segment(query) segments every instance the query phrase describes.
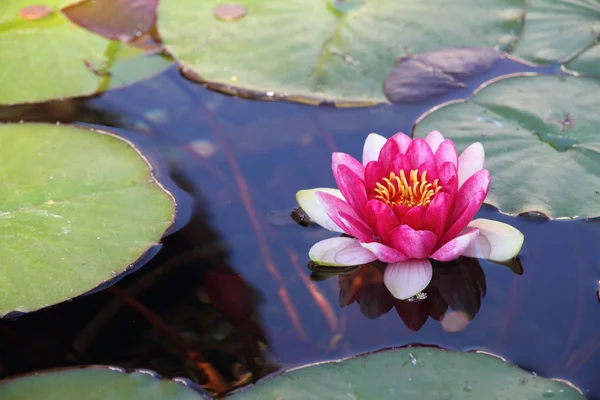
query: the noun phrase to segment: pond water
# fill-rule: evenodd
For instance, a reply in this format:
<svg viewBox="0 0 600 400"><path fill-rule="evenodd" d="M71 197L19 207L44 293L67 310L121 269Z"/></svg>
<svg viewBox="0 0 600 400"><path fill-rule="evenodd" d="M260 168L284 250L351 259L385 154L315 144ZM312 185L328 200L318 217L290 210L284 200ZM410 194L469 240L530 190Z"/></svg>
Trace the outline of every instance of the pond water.
<svg viewBox="0 0 600 400"><path fill-rule="evenodd" d="M178 194L180 212L175 233L167 237L157 256L110 288L23 317L0 320L0 377L57 366L101 363L154 370L166 376L187 376L213 387L240 385L281 368L348 356L376 349L419 343L461 350L481 349L497 354L526 369L542 375L569 380L582 389L589 399L600 398L600 306L597 295L600 272L600 224L596 221L550 221L532 216L510 217L484 205L478 216L509 223L525 233L525 243L520 257L522 276L505 266L482 260L439 269L429 298L418 303L392 301L383 289L378 269L363 270L319 281L311 280L307 266L309 246L330 234L319 228L298 225L291 219L297 189L334 186L330 152L340 151L359 156L366 135L373 131L388 137L399 131L410 133L416 119L432 106L450 98L434 99L431 104L386 106L360 109L341 109L239 99L212 92L186 80L174 68L154 78L95 98L0 110L2 119L77 122L112 130L135 142L156 165L159 178ZM527 67L503 64L501 73L531 70ZM498 74L497 70L472 82L470 88Z"/></svg>

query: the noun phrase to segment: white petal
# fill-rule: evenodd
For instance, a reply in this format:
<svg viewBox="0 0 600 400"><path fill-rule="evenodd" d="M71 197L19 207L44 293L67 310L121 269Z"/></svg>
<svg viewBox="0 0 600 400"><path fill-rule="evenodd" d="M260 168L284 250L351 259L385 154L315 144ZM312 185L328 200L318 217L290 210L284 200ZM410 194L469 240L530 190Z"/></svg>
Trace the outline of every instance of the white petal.
<svg viewBox="0 0 600 400"><path fill-rule="evenodd" d="M365 166L371 161L376 161L384 144L386 143L387 139L381 135L374 133L370 133L367 137L364 144L363 153L363 166Z"/></svg>
<svg viewBox="0 0 600 400"><path fill-rule="evenodd" d="M318 224L324 228L334 232L345 233L342 229L336 225L332 219L326 214L325 209L315 195L318 192L325 192L333 195L341 199L345 200L339 189L325 188L317 188L315 189L301 190L296 193L296 199L299 205L312 221Z"/></svg>
<svg viewBox="0 0 600 400"><path fill-rule="evenodd" d="M445 140L443 136L439 131L435 130L433 131L432 131L426 136L425 140L429 145L433 153L435 154L440 144Z"/></svg>
<svg viewBox="0 0 600 400"><path fill-rule="evenodd" d="M471 229L471 227L464 230L455 238L445 244L433 254L430 257L436 260L444 262L453 260L457 258L465 252L473 242L475 242L479 234L479 229Z"/></svg>
<svg viewBox="0 0 600 400"><path fill-rule="evenodd" d="M344 237L337 237L323 240L313 245L309 252L310 259L318 264L330 266L354 266L368 263L376 260L376 257L369 251L361 246L357 239Z"/></svg>
<svg viewBox="0 0 600 400"><path fill-rule="evenodd" d="M481 143L476 142L467 147L460 156L458 160L458 169L459 189L463 184L464 182L470 178L473 174L482 169L483 169L485 156L484 149Z"/></svg>
<svg viewBox="0 0 600 400"><path fill-rule="evenodd" d="M427 287L432 277L432 265L428 259L412 259L410 260L388 264L385 269L384 274L384 283L394 297L402 300L407 299L415 295Z"/></svg>
<svg viewBox="0 0 600 400"><path fill-rule="evenodd" d="M463 253L462 256L482 258L500 262L509 260L515 257L520 251L524 241L524 236L519 230L507 224L492 220L484 219L476 219L471 222L466 229L475 228L479 228L479 235Z"/></svg>

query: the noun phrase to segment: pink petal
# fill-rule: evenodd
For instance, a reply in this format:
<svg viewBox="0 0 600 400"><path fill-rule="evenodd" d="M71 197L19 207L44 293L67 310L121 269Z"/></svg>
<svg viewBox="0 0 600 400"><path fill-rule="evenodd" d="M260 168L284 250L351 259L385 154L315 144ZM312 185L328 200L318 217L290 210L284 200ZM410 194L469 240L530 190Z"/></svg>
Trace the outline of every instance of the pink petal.
<svg viewBox="0 0 600 400"><path fill-rule="evenodd" d="M413 141L410 136L407 135L401 132L398 132L389 139L395 141L398 145L399 150L401 154L405 154L409 146L412 142Z"/></svg>
<svg viewBox="0 0 600 400"><path fill-rule="evenodd" d="M357 214L361 216L365 214L365 210L367 199L366 191L363 180L346 165L340 165L334 172L334 177L339 188L347 203L355 210Z"/></svg>
<svg viewBox="0 0 600 400"><path fill-rule="evenodd" d="M401 221L406 213L410 210L410 208L406 206L401 205L397 205L393 207L393 210L395 214L399 221Z"/></svg>
<svg viewBox="0 0 600 400"><path fill-rule="evenodd" d="M366 213L368 223L375 233L385 242L388 238L390 232L401 224L400 223L393 211L388 205L378 200L371 200L367 202Z"/></svg>
<svg viewBox="0 0 600 400"><path fill-rule="evenodd" d="M385 285L394 297L402 300L410 298L425 289L431 280L432 276L432 265L428 259L412 259L410 260L388 264L385 269L383 281Z"/></svg>
<svg viewBox="0 0 600 400"><path fill-rule="evenodd" d="M362 246L367 249L379 259L377 260L387 263L402 261L409 259L409 257L401 252L397 250L383 244L376 242L372 242L370 243L361 243L361 247Z"/></svg>
<svg viewBox="0 0 600 400"><path fill-rule="evenodd" d="M334 152L332 155L332 169L335 176L337 170L340 165L345 165L360 178L364 180L365 171L363 165L360 163L353 157L347 154L339 152Z"/></svg>
<svg viewBox="0 0 600 400"><path fill-rule="evenodd" d="M428 177L430 177L430 174L437 170L433 153L430 147L423 139L417 138L412 141L406 152L410 165L410 169L422 169L428 171Z"/></svg>
<svg viewBox="0 0 600 400"><path fill-rule="evenodd" d="M469 246L472 243L476 240L479 235L479 229L473 229L451 240L445 244L434 253L430 257L439 261L450 261L455 259L462 255Z"/></svg>
<svg viewBox="0 0 600 400"><path fill-rule="evenodd" d="M459 188L475 173L483 169L485 156L483 147L480 143L476 142L467 147L460 156L458 160L458 168Z"/></svg>
<svg viewBox="0 0 600 400"><path fill-rule="evenodd" d="M485 219L477 219L470 222L466 229L474 228L479 230L479 235L469 246L462 255L469 257L487 258L487 259L500 262L509 260L517 256L521 249L524 241L524 236L519 230L507 224L496 221Z"/></svg>
<svg viewBox="0 0 600 400"><path fill-rule="evenodd" d="M389 242L391 247L400 251L405 254L410 258L422 258L429 257L437 241L437 237L433 232L424 230L415 230L410 227L402 224L401 226L393 230L390 234Z"/></svg>
<svg viewBox="0 0 600 400"><path fill-rule="evenodd" d="M452 212L448 221L449 227L446 231L442 239L442 243L448 242L456 237L468 224L479 210L488 193L490 182L490 173L486 170L480 170L470 177L459 190L455 202Z"/></svg>
<svg viewBox="0 0 600 400"><path fill-rule="evenodd" d="M399 156L401 154L399 146L397 141L389 138L382 148L380 152L378 160L379 166L383 174L382 176L388 176L393 169L393 163ZM378 180L382 178L380 177Z"/></svg>
<svg viewBox="0 0 600 400"><path fill-rule="evenodd" d="M296 199L299 205L302 209L309 217L311 220L324 228L334 232L344 233L344 231L338 226L333 221L327 214L324 207L317 197L315 193L320 192L328 193L340 199L344 200L343 196L338 189L324 188L317 188L315 189L303 190L296 192Z"/></svg>
<svg viewBox="0 0 600 400"><path fill-rule="evenodd" d="M377 161L381 150L387 139L384 137L375 133L370 133L367 137L364 144L362 162L363 160L363 166L367 167L365 166L371 161Z"/></svg>
<svg viewBox="0 0 600 400"><path fill-rule="evenodd" d="M309 256L311 260L318 264L330 266L354 266L368 263L376 260L376 257L369 251L361 246L358 240L351 238L339 237L322 240L313 245L309 251Z"/></svg>
<svg viewBox="0 0 600 400"><path fill-rule="evenodd" d="M409 209L404 215L401 222L402 225L407 225L416 230L421 230L425 229L425 216L427 211L427 207L423 206L417 206Z"/></svg>
<svg viewBox="0 0 600 400"><path fill-rule="evenodd" d="M452 198L450 194L443 192L439 192L433 199L429 205L426 212L424 229L430 230L439 238L442 236L449 214L452 204Z"/></svg>
<svg viewBox="0 0 600 400"><path fill-rule="evenodd" d="M383 177L389 176L389 172L384 169L382 163L375 161L370 161L365 168L365 186L368 193L371 194L376 187L376 183L381 181Z"/></svg>
<svg viewBox="0 0 600 400"><path fill-rule="evenodd" d="M439 182L438 184L442 187L441 191L448 193L454 199L458 191L458 184L457 169L455 165L450 162L445 162L438 170L438 176Z"/></svg>
<svg viewBox="0 0 600 400"><path fill-rule="evenodd" d="M448 162L452 163L456 168L458 165L458 157L455 145L452 141L448 139L442 142L435 153L436 164L439 169L444 163Z"/></svg>
<svg viewBox="0 0 600 400"><path fill-rule="evenodd" d="M328 193L322 192L317 192L316 196L323 206L327 214L337 226L341 228L347 234L365 242L369 242L372 241L372 231L368 226L345 201L338 198Z"/></svg>
<svg viewBox="0 0 600 400"><path fill-rule="evenodd" d="M436 152L440 144L444 141L444 137L443 136L439 131L435 130L433 131L432 131L426 136L425 140L430 147L433 153L437 153Z"/></svg>

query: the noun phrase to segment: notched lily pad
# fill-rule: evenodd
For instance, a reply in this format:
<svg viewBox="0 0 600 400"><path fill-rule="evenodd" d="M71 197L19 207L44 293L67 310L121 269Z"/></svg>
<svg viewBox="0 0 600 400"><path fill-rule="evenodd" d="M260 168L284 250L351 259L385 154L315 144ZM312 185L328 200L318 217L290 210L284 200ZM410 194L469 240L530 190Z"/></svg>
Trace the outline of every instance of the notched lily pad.
<svg viewBox="0 0 600 400"><path fill-rule="evenodd" d="M584 1L560 0L536 0L527 2L527 10L522 37L517 44L514 54L532 61L542 63L563 62L575 55L576 62L568 67L579 72L600 74L600 51L588 52L584 58L578 61L578 53L589 46L600 48L600 2L594 0Z"/></svg>
<svg viewBox="0 0 600 400"><path fill-rule="evenodd" d="M509 0L480 1L476 0L459 0L448 7L446 1L436 0L424 3L420 0L346 1L302 0L276 1L240 0L231 2L245 10L243 18L224 21L215 15L215 11L223 3L219 0L160 0L158 18L159 32L168 51L183 64L184 74L212 89L239 96L269 100L285 100L314 104L334 104L338 106L363 106L389 102L382 90L385 77L394 67L396 59L404 53L421 53L446 47L470 46L509 48L515 41L524 11L522 5Z"/></svg>
<svg viewBox="0 0 600 400"><path fill-rule="evenodd" d="M489 70L504 55L501 51L491 48L458 48L433 51L414 56L410 55L400 58L398 64L386 78L384 84L385 95L393 103L402 103L419 102L434 96L449 92L455 89L462 89L466 87L465 82L476 74Z"/></svg>
<svg viewBox="0 0 600 400"><path fill-rule="evenodd" d="M528 76L506 79L490 84L466 102L451 104L425 116L415 127L415 136L423 137L432 130L439 129L455 142L459 152L476 140L482 143L486 153L485 166L491 171L492 183L486 202L509 214L539 212L551 218L600 217L600 143L598 135L600 116L597 109L600 90L600 79L551 76Z"/></svg>
<svg viewBox="0 0 600 400"><path fill-rule="evenodd" d="M140 370L127 373L120 368L95 366L91 367L44 371L7 379L0 381L0 397L4 400L156 400L174 399L181 400L207 400L211 398L190 382L184 379L168 380L163 380L156 374L151 371Z"/></svg>
<svg viewBox="0 0 600 400"><path fill-rule="evenodd" d="M507 363L498 357L474 352L463 353L427 347L411 347L378 352L347 359L311 365L290 370L267 378L230 396L231 400L256 399L345 399L432 399L485 399L496 398L537 399L549 397L556 399L584 399L580 391L568 384L538 376Z"/></svg>
<svg viewBox="0 0 600 400"><path fill-rule="evenodd" d="M0 316L12 312L29 312L76 297L117 276L126 270L148 250L157 244L174 219L175 205L173 198L152 176L151 166L130 144L112 135L69 126L28 123L0 125L0 253L3 261L0 265Z"/></svg>
<svg viewBox="0 0 600 400"><path fill-rule="evenodd" d="M165 70L171 63L156 63L154 58L146 59L144 52L136 49L138 61L133 68L124 70L110 67L118 65L122 52L114 50L119 48L120 43L108 40L76 25L67 18L61 10L74 1L56 0L1 0L0 5L0 57L2 64L0 71L0 104L35 103L60 98L92 95L104 89L123 86L152 76ZM121 77L108 84L107 80L113 77Z"/></svg>

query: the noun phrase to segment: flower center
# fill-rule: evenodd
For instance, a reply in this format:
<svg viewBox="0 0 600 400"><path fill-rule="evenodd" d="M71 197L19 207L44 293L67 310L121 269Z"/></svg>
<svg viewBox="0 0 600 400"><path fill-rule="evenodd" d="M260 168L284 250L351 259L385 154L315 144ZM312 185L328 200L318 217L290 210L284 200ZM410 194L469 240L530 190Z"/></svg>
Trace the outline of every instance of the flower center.
<svg viewBox="0 0 600 400"><path fill-rule="evenodd" d="M408 181L402 169L399 176L391 172L389 178L383 178L381 182L376 183L376 187L374 190L375 198L384 202L390 206L402 205L410 208L421 205L425 206L429 204L435 195L439 192L442 187L438 185L438 178L431 183L427 181L427 171L423 171L419 179L418 170L414 169L410 173Z"/></svg>

